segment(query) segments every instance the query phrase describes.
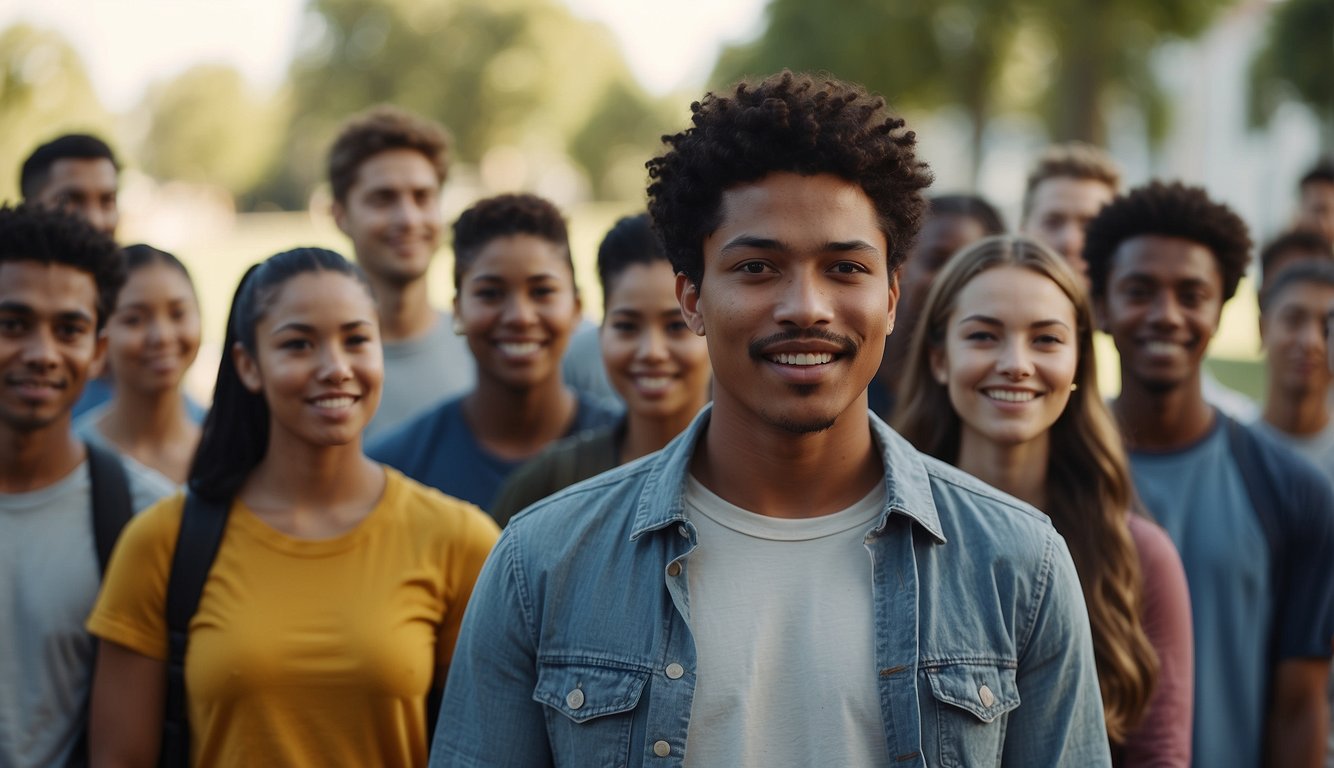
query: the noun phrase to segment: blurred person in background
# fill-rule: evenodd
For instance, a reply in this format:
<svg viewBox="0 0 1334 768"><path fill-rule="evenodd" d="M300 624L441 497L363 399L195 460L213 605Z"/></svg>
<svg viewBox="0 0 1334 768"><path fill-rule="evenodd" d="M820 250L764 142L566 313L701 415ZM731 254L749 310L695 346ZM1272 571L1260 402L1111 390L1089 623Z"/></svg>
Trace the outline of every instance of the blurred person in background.
<svg viewBox="0 0 1334 768"><path fill-rule="evenodd" d="M389 430L427 408L470 389L475 381L474 363L465 345L451 333L451 314L433 309L428 293L428 271L439 247L443 220L439 194L448 172L448 138L442 127L422 117L391 106L380 106L349 119L334 142L327 157L328 177L333 198L332 213L338 228L350 239L355 259L371 282L381 320L385 369L384 398L367 431L367 438Z"/></svg>
<svg viewBox="0 0 1334 768"><path fill-rule="evenodd" d="M127 278L118 293L104 333L107 338L107 354L116 386L111 401L85 413L75 423L76 432L84 439L120 453L123 459L159 475L176 487L184 483L199 437L203 412L182 393L182 383L199 350L201 331L200 311L196 291L187 268L174 255L140 243L122 249Z"/></svg>
<svg viewBox="0 0 1334 768"><path fill-rule="evenodd" d="M626 405L626 413L615 425L577 435L555 444L515 473L505 485L490 511L503 527L517 511L568 486L658 450L687 427L709 398L710 367L706 341L688 328L675 295L676 276L653 231L647 213L621 219L608 233L599 248L597 265L604 296L604 318L600 333L602 359L612 384Z"/></svg>
<svg viewBox="0 0 1334 768"><path fill-rule="evenodd" d="M1299 181L1299 205L1295 223L1296 227L1317 233L1328 241L1334 243L1334 158L1321 158Z"/></svg>
<svg viewBox="0 0 1334 768"><path fill-rule="evenodd" d="M1087 288L1087 267L1083 255L1086 228L1092 219L1119 192L1121 176L1120 168L1108 153L1097 147L1081 142L1070 142L1051 146L1042 152L1027 178L1023 199L1019 231L1047 246L1065 259Z"/></svg>
<svg viewBox="0 0 1334 768"><path fill-rule="evenodd" d="M1261 279L1261 291L1283 270L1292 264L1308 261L1319 261L1334 262L1334 244L1311 230L1291 230L1277 237L1263 248L1260 255Z"/></svg>
<svg viewBox="0 0 1334 768"><path fill-rule="evenodd" d="M560 361L581 314L565 220L553 203L532 194L507 194L481 200L464 212L454 224L455 332L465 338L476 363L478 385L466 394L443 402L372 441L369 455L428 485L489 510L508 475L554 441L614 422L617 414L564 385Z"/></svg>
<svg viewBox="0 0 1334 768"><path fill-rule="evenodd" d="M83 218L98 231L114 240L120 217L118 208L119 164L112 150L102 139L86 134L65 134L36 148L22 164L20 172L20 191L25 202L32 205L63 210ZM100 366L93 373L73 411L74 418L108 401L112 394L112 380L109 371Z"/></svg>
<svg viewBox="0 0 1334 768"><path fill-rule="evenodd" d="M1111 405L1129 454L1136 492L1150 514L1165 528L1178 548L1188 578L1195 643L1195 709L1192 756L1198 766L1319 766L1324 758L1329 717L1326 691L1334 621L1334 488L1310 463L1258 429L1228 417L1205 399L1201 388L1202 363L1226 302L1233 296L1248 263L1251 243L1246 225L1229 207L1213 201L1201 188L1153 182L1111 202L1089 226L1085 254L1100 324L1112 337L1120 357L1121 392Z"/></svg>
<svg viewBox="0 0 1334 768"><path fill-rule="evenodd" d="M213 506L196 512L225 515L223 531L190 624L184 679L191 765L425 766L429 744L428 698L443 686L460 623L478 573L498 534L495 524L474 507L443 496L365 457L361 435L379 403L383 373L377 314L370 286L355 265L327 249L304 248L277 254L247 271L232 303L212 408L190 473L189 493ZM155 767L162 744L168 667L167 591L185 512L186 495L179 493L138 515L126 528L87 626L100 639L91 713L90 742L93 766Z"/></svg>
<svg viewBox="0 0 1334 768"><path fill-rule="evenodd" d="M914 334L896 427L915 447L1045 511L1070 547L1087 604L1109 739L1115 766L1190 766L1193 656L1187 582L1178 553L1166 533L1138 509L1121 438L1099 392L1093 350L1093 316L1086 289L1062 258L1034 240L1022 236L987 238L965 249L946 264L922 309L919 331Z"/></svg>
<svg viewBox="0 0 1334 768"><path fill-rule="evenodd" d="M25 206L0 208L0 764L9 768L37 768L86 764L87 706L96 645L82 625L97 593L101 572L120 527L133 512L172 492L173 486L156 475L80 440L71 427L71 410L108 343L99 335L124 275L115 244L83 219L58 210ZM118 495L128 508L115 509ZM99 476L99 466L113 471Z"/></svg>
<svg viewBox="0 0 1334 768"><path fill-rule="evenodd" d="M900 293L896 332L888 337L882 364L867 393L871 409L887 421L894 408L898 384L906 363L909 345L928 291L939 270L952 255L969 244L983 237L1002 234L1006 229L999 213L985 198L976 195L957 194L936 196L929 199L927 214L912 250L906 258L898 273Z"/></svg>

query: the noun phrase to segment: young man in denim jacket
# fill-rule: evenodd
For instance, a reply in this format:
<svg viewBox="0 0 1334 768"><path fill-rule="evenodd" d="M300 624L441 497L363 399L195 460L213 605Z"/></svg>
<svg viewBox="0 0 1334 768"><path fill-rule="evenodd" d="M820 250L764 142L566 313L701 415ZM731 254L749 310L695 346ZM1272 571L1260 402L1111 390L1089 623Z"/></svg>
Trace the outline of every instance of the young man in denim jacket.
<svg viewBox="0 0 1334 768"><path fill-rule="evenodd" d="M1086 615L1076 574L1063 541L1035 510L919 453L868 412L866 394L894 320L898 268L919 224L930 173L914 155L914 135L859 86L784 73L693 105L693 127L668 139L669 149L650 163L650 209L677 274L677 292L689 327L706 338L714 371L714 404L663 451L573 487L532 507L511 522L478 582L451 667L432 757L432 766L766 766L1109 765L1108 749Z"/></svg>

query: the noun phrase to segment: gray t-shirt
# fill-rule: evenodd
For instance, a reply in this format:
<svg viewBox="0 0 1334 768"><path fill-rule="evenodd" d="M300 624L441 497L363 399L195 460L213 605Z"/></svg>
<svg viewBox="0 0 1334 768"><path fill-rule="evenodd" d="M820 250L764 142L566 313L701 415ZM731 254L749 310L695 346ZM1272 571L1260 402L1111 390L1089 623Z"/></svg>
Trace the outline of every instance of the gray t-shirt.
<svg viewBox="0 0 1334 768"><path fill-rule="evenodd" d="M377 434L385 433L420 412L447 399L466 393L474 386L476 378L475 361L463 337L453 334L451 314L441 312L430 330L423 336L402 341L384 343L384 380L381 400L375 416L365 430L363 437L368 439Z"/></svg>
<svg viewBox="0 0 1334 768"><path fill-rule="evenodd" d="M0 494L0 767L13 768L64 766L85 729L95 643L83 627L99 588L98 565L91 525L91 484L85 462L60 481L39 490L17 494ZM127 464L133 504L138 511L176 490L173 485Z"/></svg>

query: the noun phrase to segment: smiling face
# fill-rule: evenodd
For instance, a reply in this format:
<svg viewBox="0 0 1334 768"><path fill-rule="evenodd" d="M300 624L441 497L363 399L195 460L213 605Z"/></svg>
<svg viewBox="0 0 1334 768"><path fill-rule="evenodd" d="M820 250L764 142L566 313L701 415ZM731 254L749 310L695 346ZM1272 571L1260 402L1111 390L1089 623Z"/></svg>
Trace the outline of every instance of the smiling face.
<svg viewBox="0 0 1334 768"><path fill-rule="evenodd" d="M151 394L175 390L198 353L200 341L200 314L194 291L187 277L179 269L162 263L151 263L130 273L117 298L117 306L106 326L109 360L119 386Z"/></svg>
<svg viewBox="0 0 1334 768"><path fill-rule="evenodd" d="M967 453L969 441L983 441L1009 447L1047 438L1048 431L1066 408L1077 372L1078 348L1076 311L1072 301L1053 280L1028 268L1004 265L978 274L959 293L944 330L944 345L931 350L931 371L938 382L947 387L951 404L961 420L962 453Z"/></svg>
<svg viewBox="0 0 1334 768"><path fill-rule="evenodd" d="M80 395L90 369L99 360L105 346L96 333L97 288L93 276L69 266L28 261L10 261L0 265L0 423L17 433L29 433L68 420L71 408Z"/></svg>
<svg viewBox="0 0 1334 768"><path fill-rule="evenodd" d="M849 409L862 419L866 413L866 387L876 372L893 319L899 290L888 269L886 239L879 227L872 202L858 185L830 175L805 176L776 172L759 181L729 189L721 195L721 225L703 241L704 277L699 287L678 275L677 294L692 330L706 337L714 373L715 413L736 413L742 422L801 434L828 429Z"/></svg>
<svg viewBox="0 0 1334 768"><path fill-rule="evenodd" d="M32 202L46 207L63 210L86 219L96 229L109 237L114 237L119 219L117 200L118 175L113 161L103 158L63 158L52 163L46 182L34 197Z"/></svg>
<svg viewBox="0 0 1334 768"><path fill-rule="evenodd" d="M495 238L484 245L461 276L455 310L478 366L479 381L518 390L530 389L560 376L560 363L580 311L569 261L562 247L538 237L522 234Z"/></svg>
<svg viewBox="0 0 1334 768"><path fill-rule="evenodd" d="M1326 393L1332 379L1326 356L1328 341L1325 336L1325 320L1334 309L1334 286L1313 282L1295 282L1271 299L1261 318L1261 334L1265 345L1269 384L1269 396L1297 399L1313 393Z"/></svg>
<svg viewBox="0 0 1334 768"><path fill-rule="evenodd" d="M1222 279L1216 257L1202 244L1180 238L1147 234L1124 241L1114 253L1107 281L1106 295L1096 300L1102 324L1112 337L1120 354L1123 389L1134 386L1150 393L1167 393L1183 386L1199 386L1200 367L1210 341L1217 330L1222 310Z"/></svg>
<svg viewBox="0 0 1334 768"><path fill-rule="evenodd" d="M238 345L232 351L240 378L248 390L263 394L270 412L270 443L292 440L314 446L343 445L357 440L378 406L383 378L383 360L375 306L365 286L349 275L324 270L299 274L280 286L255 330L255 353L253 357Z"/></svg>
<svg viewBox="0 0 1334 768"><path fill-rule="evenodd" d="M675 295L675 276L668 261L660 260L650 263L627 266L612 282L606 305L606 314L600 334L602 355L611 382L631 413L651 419L671 419L696 413L707 400L710 371L707 344L687 327Z"/></svg>
<svg viewBox="0 0 1334 768"><path fill-rule="evenodd" d="M439 206L440 181L433 166L426 156L414 149L389 149L372 156L362 163L345 199L334 203L333 212L338 227L352 240L356 259L371 278L397 284L411 283L425 275L433 255L438 250L443 218Z"/></svg>

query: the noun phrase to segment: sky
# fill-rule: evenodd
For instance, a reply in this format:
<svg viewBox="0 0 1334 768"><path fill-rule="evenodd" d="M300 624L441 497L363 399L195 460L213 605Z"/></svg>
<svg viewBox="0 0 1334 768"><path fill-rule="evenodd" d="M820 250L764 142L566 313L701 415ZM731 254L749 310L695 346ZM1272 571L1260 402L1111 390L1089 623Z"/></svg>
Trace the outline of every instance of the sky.
<svg viewBox="0 0 1334 768"><path fill-rule="evenodd" d="M270 89L280 84L293 51L305 0L0 0L0 29L21 21L59 31L79 50L103 104L116 112L133 108L150 83L172 77L196 63L221 62L234 66L256 86ZM722 44L754 38L759 33L765 0L604 0L564 0L577 16L605 23L617 39L633 72L650 92L661 94L702 85Z"/></svg>

